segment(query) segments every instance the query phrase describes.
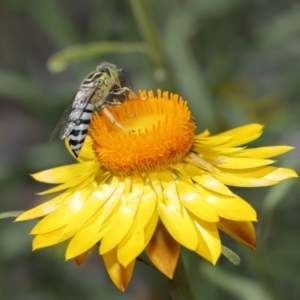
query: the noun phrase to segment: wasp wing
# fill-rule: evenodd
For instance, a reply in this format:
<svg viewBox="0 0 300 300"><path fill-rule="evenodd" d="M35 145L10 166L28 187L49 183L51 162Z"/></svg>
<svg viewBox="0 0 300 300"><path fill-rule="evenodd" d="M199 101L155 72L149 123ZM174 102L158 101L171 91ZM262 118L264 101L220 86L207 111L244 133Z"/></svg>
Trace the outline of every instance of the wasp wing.
<svg viewBox="0 0 300 300"><path fill-rule="evenodd" d="M68 136L76 125L80 118L85 108L91 100L94 95L96 90L97 90L98 84L92 85L94 86L81 88L77 91L69 105L67 107L63 115L60 119L51 135L50 141L56 132L57 132L58 128L61 128L60 134L60 138L63 139Z"/></svg>

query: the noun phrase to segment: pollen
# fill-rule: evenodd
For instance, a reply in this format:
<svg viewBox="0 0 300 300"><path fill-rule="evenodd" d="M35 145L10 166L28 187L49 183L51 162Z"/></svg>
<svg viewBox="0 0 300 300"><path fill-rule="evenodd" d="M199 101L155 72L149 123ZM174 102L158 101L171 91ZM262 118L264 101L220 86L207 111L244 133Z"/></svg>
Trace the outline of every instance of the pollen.
<svg viewBox="0 0 300 300"><path fill-rule="evenodd" d="M91 124L90 134L93 141L93 149L98 159L103 166L113 174L125 176L143 174L157 170L161 170L165 169L169 166L182 161L193 145L194 139L195 124L192 120L190 112L186 102L176 94L171 94L158 90L156 97L151 90L148 94L144 91L140 91L140 99L131 95L122 105L113 107L106 107L116 120L113 122L107 117L105 113L99 114L94 114Z"/></svg>

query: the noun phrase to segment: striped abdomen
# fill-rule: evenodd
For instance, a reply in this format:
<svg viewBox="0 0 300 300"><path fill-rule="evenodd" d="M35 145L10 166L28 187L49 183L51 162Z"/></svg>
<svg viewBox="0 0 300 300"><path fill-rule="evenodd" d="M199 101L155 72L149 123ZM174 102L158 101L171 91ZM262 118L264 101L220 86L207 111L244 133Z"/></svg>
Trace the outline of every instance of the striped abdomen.
<svg viewBox="0 0 300 300"><path fill-rule="evenodd" d="M68 136L68 137L70 148L77 158L81 149L87 134L90 122L91 122L92 115L94 108L94 104L89 103L85 108L81 116L77 121L76 124Z"/></svg>

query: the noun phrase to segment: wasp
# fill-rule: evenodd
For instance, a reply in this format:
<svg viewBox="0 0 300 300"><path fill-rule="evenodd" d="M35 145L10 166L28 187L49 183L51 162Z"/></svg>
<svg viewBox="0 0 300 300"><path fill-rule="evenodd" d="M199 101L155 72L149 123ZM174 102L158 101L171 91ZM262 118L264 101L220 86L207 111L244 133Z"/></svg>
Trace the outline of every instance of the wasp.
<svg viewBox="0 0 300 300"><path fill-rule="evenodd" d="M106 62L102 62L98 67L83 80L73 98L55 129L52 135L56 132L57 128L61 125L60 139L68 138L70 148L77 158L87 135L93 112L95 107L105 114L112 123L124 130L129 130L117 122L111 113L107 110L106 106L116 106L122 104L119 102L111 102L107 100L108 94L116 95L120 95L126 92L131 92L131 90L125 86L121 86L119 78L119 73L123 69L118 69L116 65Z"/></svg>

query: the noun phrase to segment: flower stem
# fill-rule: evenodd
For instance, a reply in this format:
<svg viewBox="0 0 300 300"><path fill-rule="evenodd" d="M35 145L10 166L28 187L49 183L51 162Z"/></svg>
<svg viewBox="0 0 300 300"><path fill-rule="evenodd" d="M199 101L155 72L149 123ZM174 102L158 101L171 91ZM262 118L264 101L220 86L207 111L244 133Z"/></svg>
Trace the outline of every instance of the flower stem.
<svg viewBox="0 0 300 300"><path fill-rule="evenodd" d="M144 1L142 0L131 0L131 6L143 39L149 44L152 49L153 57L156 67L165 69L163 52L154 23L151 17Z"/></svg>
<svg viewBox="0 0 300 300"><path fill-rule="evenodd" d="M195 297L191 289L189 281L185 267L181 254L180 255L177 264L173 279L168 281L168 288L169 292L173 298L175 300L195 300Z"/></svg>
<svg viewBox="0 0 300 300"><path fill-rule="evenodd" d="M135 17L137 25L144 41L148 44L150 49L149 53L154 63L156 68L157 74L163 74L161 79L164 79L166 84L170 90L176 91L175 79L172 73L169 69L162 44L160 40L159 35L154 22L150 15L149 10L144 0L132 0L130 1L134 17Z"/></svg>

